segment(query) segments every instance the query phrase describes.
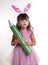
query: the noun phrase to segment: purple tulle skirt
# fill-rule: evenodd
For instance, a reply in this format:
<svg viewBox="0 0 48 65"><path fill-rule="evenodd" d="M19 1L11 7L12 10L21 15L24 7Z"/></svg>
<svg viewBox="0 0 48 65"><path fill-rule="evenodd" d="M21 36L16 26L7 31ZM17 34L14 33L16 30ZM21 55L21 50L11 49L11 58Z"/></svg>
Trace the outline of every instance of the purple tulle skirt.
<svg viewBox="0 0 48 65"><path fill-rule="evenodd" d="M10 65L38 65L39 59L33 47L32 49L32 53L30 55L26 55L20 46L16 46L13 50L9 57L8 61L10 62Z"/></svg>

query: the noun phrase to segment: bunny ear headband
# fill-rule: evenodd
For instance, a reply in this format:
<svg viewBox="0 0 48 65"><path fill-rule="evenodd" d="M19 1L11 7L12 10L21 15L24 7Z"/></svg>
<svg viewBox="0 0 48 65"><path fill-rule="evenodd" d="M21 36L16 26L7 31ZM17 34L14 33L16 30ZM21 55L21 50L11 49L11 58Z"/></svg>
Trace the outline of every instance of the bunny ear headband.
<svg viewBox="0 0 48 65"><path fill-rule="evenodd" d="M12 7L16 12L21 13L23 12L19 9L21 8L16 7L18 6L12 5ZM30 9L31 5L29 2L28 6L27 4L23 11L24 12L26 12Z"/></svg>
<svg viewBox="0 0 48 65"><path fill-rule="evenodd" d="M12 5L12 7L16 12L21 13L23 12L19 9L21 8L16 7L18 6ZM29 2L28 6L27 4L23 11L24 13L28 11L30 9L31 5ZM35 29L31 26L33 30Z"/></svg>

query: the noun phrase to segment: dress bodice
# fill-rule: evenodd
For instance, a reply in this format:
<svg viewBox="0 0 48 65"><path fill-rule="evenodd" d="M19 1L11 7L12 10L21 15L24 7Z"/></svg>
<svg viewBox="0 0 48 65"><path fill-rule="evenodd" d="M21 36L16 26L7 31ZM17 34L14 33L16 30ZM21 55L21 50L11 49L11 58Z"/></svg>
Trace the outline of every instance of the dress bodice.
<svg viewBox="0 0 48 65"><path fill-rule="evenodd" d="M31 31L29 31L26 29L23 30L20 30L21 33L25 41L27 42L27 41L31 42L31 37L30 39Z"/></svg>

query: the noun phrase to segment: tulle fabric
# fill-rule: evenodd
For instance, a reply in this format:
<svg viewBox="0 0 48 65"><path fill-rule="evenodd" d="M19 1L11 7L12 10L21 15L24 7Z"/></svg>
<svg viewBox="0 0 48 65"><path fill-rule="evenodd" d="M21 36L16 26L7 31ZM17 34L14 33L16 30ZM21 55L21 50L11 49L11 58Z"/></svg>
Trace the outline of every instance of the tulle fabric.
<svg viewBox="0 0 48 65"><path fill-rule="evenodd" d="M9 55L8 60L10 64L11 65L38 65L39 61L38 55L37 54L32 46L29 46L32 50L32 53L30 55L26 55L22 49L20 45L16 45L18 46L15 46L11 54ZM23 30L20 31L23 37L26 42L29 41L31 42L30 35L31 35L31 31ZM31 48L31 47L32 47L33 48Z"/></svg>
<svg viewBox="0 0 48 65"><path fill-rule="evenodd" d="M20 46L18 46L20 45L16 46L10 55L8 59L8 60L10 64L11 65L38 65L39 59L33 47L32 49L32 53L30 55L26 55Z"/></svg>

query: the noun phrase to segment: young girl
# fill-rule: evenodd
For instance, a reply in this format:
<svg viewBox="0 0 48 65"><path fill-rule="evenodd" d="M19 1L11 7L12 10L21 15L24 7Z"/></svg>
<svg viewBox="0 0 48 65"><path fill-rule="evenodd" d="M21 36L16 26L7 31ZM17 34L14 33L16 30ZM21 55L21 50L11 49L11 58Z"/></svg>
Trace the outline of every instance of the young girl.
<svg viewBox="0 0 48 65"><path fill-rule="evenodd" d="M32 50L32 53L28 55L25 54L20 45L21 41L20 39L16 39L14 35L13 35L11 43L11 45L15 47L13 51L12 60L11 65L38 65L38 58L35 51L34 52L33 46L36 45L36 42L34 34L32 30L31 29L31 25L29 20L29 16L25 13L22 13L18 15L17 20L17 24L16 25L18 29L22 35L25 41L26 41L26 45L28 45ZM31 48L31 47L32 47L33 48Z"/></svg>

